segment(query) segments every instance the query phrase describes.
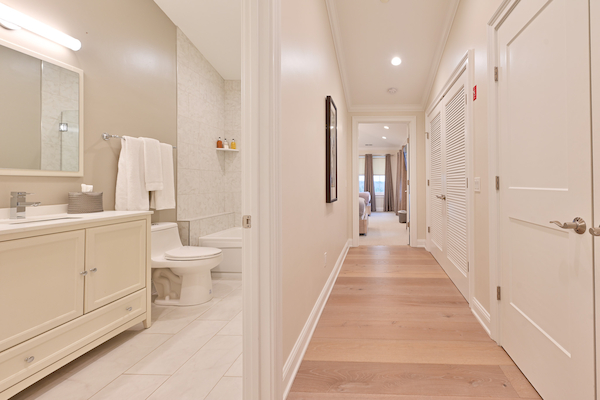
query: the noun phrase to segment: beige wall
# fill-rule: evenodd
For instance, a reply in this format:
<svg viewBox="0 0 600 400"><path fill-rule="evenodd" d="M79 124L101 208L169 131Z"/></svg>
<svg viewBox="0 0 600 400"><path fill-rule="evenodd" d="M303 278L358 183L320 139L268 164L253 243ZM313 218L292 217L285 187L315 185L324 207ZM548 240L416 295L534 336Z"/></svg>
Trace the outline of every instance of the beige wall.
<svg viewBox="0 0 600 400"><path fill-rule="evenodd" d="M281 11L282 38L281 43L282 56L281 123L282 194L283 332L283 353L286 360L298 338L349 236L350 176L348 172L351 131L325 2L321 0L283 0ZM330 204L325 203L325 99L330 94L338 109L338 201ZM324 252L327 252L327 264L324 264Z"/></svg>
<svg viewBox="0 0 600 400"><path fill-rule="evenodd" d="M8 31L0 28L1 38L82 69L84 73L84 122L85 174L84 178L30 177L0 177L0 208L9 207L9 191L21 190L36 193L29 198L47 204L66 204L68 191L79 191L81 183L93 184L95 190L104 191L104 209L114 209L115 185L120 144L118 140L104 142L100 135L104 132L121 135L154 137L164 142L176 145L176 28L152 0L113 0L95 1L63 0L3 0L3 3L81 40L82 50L75 52L26 31ZM156 219L175 220L175 211L162 211Z"/></svg>
<svg viewBox="0 0 600 400"><path fill-rule="evenodd" d="M428 106L441 90L460 60L469 49L475 49L475 84L478 90L478 99L473 103L474 123L473 129L474 137L474 177L481 177L481 192L474 195L475 217L474 247L475 253L475 297L489 312L490 308L489 273L489 199L488 192L490 183L488 178L487 103L488 90L487 85L487 22L502 2L501 0L482 1L478 0L461 0L453 24L434 83L429 100Z"/></svg>
<svg viewBox="0 0 600 400"><path fill-rule="evenodd" d="M417 203L417 216L418 220L417 233L418 240L426 240L426 167L425 126L425 119L424 112L391 112L381 113L369 112L367 113L348 113L348 123L350 131L352 126L352 117L359 116L415 116L417 119L416 129L417 137L417 178L418 184Z"/></svg>

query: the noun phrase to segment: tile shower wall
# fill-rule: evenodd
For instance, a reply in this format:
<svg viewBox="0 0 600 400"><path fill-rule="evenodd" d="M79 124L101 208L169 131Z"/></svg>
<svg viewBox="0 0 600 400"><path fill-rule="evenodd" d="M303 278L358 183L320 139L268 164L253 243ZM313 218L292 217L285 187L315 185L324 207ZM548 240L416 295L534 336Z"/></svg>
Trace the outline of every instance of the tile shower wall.
<svg viewBox="0 0 600 400"><path fill-rule="evenodd" d="M226 81L219 74L182 32L178 29L177 35L178 101L177 155L178 165L178 191L177 216L183 243L191 245L198 245L198 237L241 225L241 152L216 151L216 142L219 137L229 140L235 139L240 149L241 117L241 81Z"/></svg>

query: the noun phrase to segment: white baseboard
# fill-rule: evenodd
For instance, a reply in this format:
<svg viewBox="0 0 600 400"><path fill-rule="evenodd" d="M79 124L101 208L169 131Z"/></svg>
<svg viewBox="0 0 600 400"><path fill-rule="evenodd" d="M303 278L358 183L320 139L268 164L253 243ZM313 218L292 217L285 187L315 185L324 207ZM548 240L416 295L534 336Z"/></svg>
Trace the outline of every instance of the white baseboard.
<svg viewBox="0 0 600 400"><path fill-rule="evenodd" d="M475 297L472 297L470 306L473 313L477 319L486 331L491 338L491 320L489 312L487 311Z"/></svg>
<svg viewBox="0 0 600 400"><path fill-rule="evenodd" d="M426 246L426 239L418 239L417 244L415 247L425 248Z"/></svg>
<svg viewBox="0 0 600 400"><path fill-rule="evenodd" d="M303 328L301 333L296 342L283 368L283 380L284 394L283 398L286 399L288 395L301 363L322 312L325 306L333 287L345 259L348 251L352 244L352 239L348 239L338 258L334 267L316 302L310 315Z"/></svg>

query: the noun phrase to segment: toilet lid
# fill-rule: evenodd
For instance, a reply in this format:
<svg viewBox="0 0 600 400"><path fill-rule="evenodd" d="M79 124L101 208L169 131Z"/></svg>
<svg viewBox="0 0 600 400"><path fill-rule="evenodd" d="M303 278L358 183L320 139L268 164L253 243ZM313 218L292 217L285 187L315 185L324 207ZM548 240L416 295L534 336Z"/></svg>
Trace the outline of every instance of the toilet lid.
<svg viewBox="0 0 600 400"><path fill-rule="evenodd" d="M165 259L169 260L180 261L184 261L205 259L214 257L220 255L222 252L222 250L217 248L204 247L188 246L184 246L178 248L169 250L165 252Z"/></svg>

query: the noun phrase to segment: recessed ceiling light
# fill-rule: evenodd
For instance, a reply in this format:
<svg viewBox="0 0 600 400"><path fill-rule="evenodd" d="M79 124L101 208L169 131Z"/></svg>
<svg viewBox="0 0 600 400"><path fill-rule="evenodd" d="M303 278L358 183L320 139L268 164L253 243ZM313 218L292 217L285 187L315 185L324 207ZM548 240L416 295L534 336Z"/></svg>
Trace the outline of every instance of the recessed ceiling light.
<svg viewBox="0 0 600 400"><path fill-rule="evenodd" d="M389 129L389 126L384 126L384 129Z"/></svg>
<svg viewBox="0 0 600 400"><path fill-rule="evenodd" d="M397 66L401 64L401 59L398 57L394 57L391 61L392 65Z"/></svg>
<svg viewBox="0 0 600 400"><path fill-rule="evenodd" d="M388 139L384 136L382 136L382 139Z"/></svg>

